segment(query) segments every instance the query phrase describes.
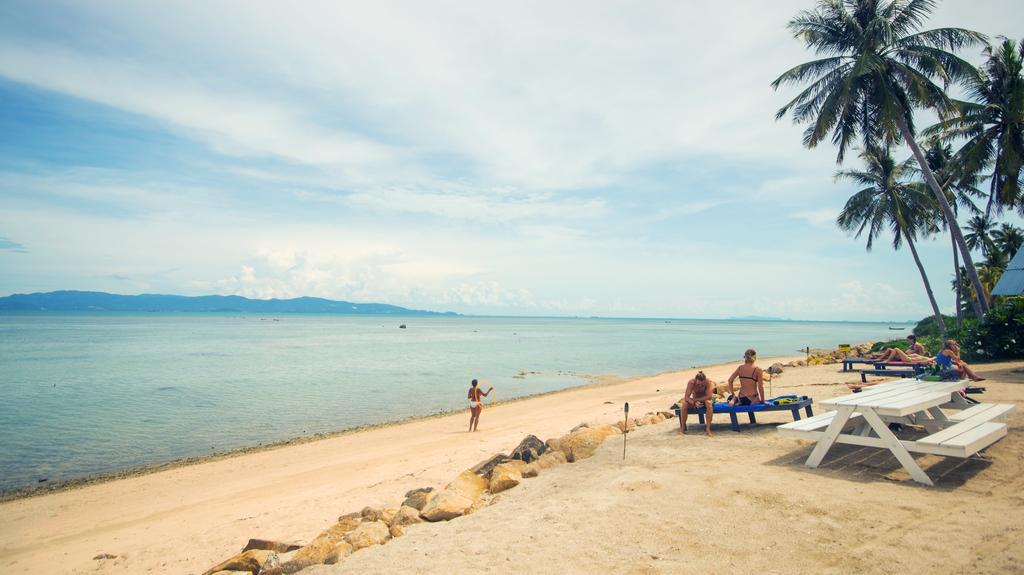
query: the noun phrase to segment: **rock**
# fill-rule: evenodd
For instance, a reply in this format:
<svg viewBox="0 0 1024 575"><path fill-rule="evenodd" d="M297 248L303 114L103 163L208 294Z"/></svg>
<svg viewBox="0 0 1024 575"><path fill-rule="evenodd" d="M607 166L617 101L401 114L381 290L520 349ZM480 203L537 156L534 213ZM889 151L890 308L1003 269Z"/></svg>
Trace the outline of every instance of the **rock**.
<svg viewBox="0 0 1024 575"><path fill-rule="evenodd" d="M319 537L310 544L293 551L271 556L260 571L258 575L288 575L296 573L312 565L323 564L332 550L339 543L327 537Z"/></svg>
<svg viewBox="0 0 1024 575"><path fill-rule="evenodd" d="M641 417L639 418L633 418L630 423L634 427L641 427L647 424L647 422Z"/></svg>
<svg viewBox="0 0 1024 575"><path fill-rule="evenodd" d="M538 477L540 468L539 465L539 458L538 461L535 461L522 467L520 471L522 478L529 478Z"/></svg>
<svg viewBox="0 0 1024 575"><path fill-rule="evenodd" d="M662 416L664 420L674 419L677 417L674 411L663 411L658 413ZM616 428L617 432L621 433L620 429Z"/></svg>
<svg viewBox="0 0 1024 575"><path fill-rule="evenodd" d="M541 469L545 469L557 466L558 465L566 463L566 457L564 453L560 451L556 451L552 450L547 452L543 455L535 462L530 465L537 465Z"/></svg>
<svg viewBox="0 0 1024 575"><path fill-rule="evenodd" d="M431 498L435 495L433 487L427 487L407 491L403 505L412 507L418 510L422 510Z"/></svg>
<svg viewBox="0 0 1024 575"><path fill-rule="evenodd" d="M452 492L470 500L472 502L477 500L480 496L488 487L488 481L469 470L463 472L445 488L445 491Z"/></svg>
<svg viewBox="0 0 1024 575"><path fill-rule="evenodd" d="M250 571L237 571L231 570L233 571L219 571L211 575L251 575Z"/></svg>
<svg viewBox="0 0 1024 575"><path fill-rule="evenodd" d="M206 575L211 575L216 572L221 571L239 571L248 572L254 574L258 573L266 561L273 553L272 551L254 549L239 554L217 565L203 574Z"/></svg>
<svg viewBox="0 0 1024 575"><path fill-rule="evenodd" d="M577 431L579 429L590 427L589 423L584 422L579 424L570 430L570 433Z"/></svg>
<svg viewBox="0 0 1024 575"><path fill-rule="evenodd" d="M799 360L797 363L798 366L801 367L807 366L809 364L804 360Z"/></svg>
<svg viewBox="0 0 1024 575"><path fill-rule="evenodd" d="M365 522L381 521L389 525L398 510L391 508L385 508L383 509L371 507L365 507L361 513L362 521Z"/></svg>
<svg viewBox="0 0 1024 575"><path fill-rule="evenodd" d="M347 515L341 516L336 524L319 534L316 539L325 538L335 542L342 540L347 533L355 529L361 522L362 517L360 513L353 513Z"/></svg>
<svg viewBox="0 0 1024 575"><path fill-rule="evenodd" d="M492 469L500 464L510 460L509 456L499 453L484 461L479 463L471 469L474 473L489 479Z"/></svg>
<svg viewBox="0 0 1024 575"><path fill-rule="evenodd" d="M489 488L490 492L496 494L516 486L521 482L522 478L521 471L516 467L505 463L494 468L491 477Z"/></svg>
<svg viewBox="0 0 1024 575"><path fill-rule="evenodd" d="M548 447L548 451L561 451L561 441L567 436L563 436L558 438L552 438L548 439L545 443Z"/></svg>
<svg viewBox="0 0 1024 575"><path fill-rule="evenodd" d="M439 493L431 499L421 511L421 516L428 521L434 522L439 521L446 521L465 514L472 506L474 501L459 494L454 492L445 490Z"/></svg>
<svg viewBox="0 0 1024 575"><path fill-rule="evenodd" d="M605 424L591 428L607 436L614 435L618 435L622 434L621 421L618 425L610 424Z"/></svg>
<svg viewBox="0 0 1024 575"><path fill-rule="evenodd" d="M289 543L259 539L250 539L242 551L247 551L252 549L273 551L279 553L284 553L298 549L302 546L294 543Z"/></svg>
<svg viewBox="0 0 1024 575"><path fill-rule="evenodd" d="M324 564L328 565L332 565L337 563L352 553L354 549L352 545L346 541L343 541L336 544L327 555L324 560Z"/></svg>
<svg viewBox="0 0 1024 575"><path fill-rule="evenodd" d="M117 558L117 555L110 554L106 553L102 553L93 557L93 560L104 560ZM248 549L243 549L243 551L244 551Z"/></svg>
<svg viewBox="0 0 1024 575"><path fill-rule="evenodd" d="M536 459L546 451L547 445L534 435L527 435L511 453L510 458L524 461L528 463Z"/></svg>
<svg viewBox="0 0 1024 575"><path fill-rule="evenodd" d="M390 521L389 526L405 526L422 522L422 520L419 515L420 511L414 507L403 505L396 513L392 520Z"/></svg>
<svg viewBox="0 0 1024 575"><path fill-rule="evenodd" d="M346 535L346 541L352 545L354 551L374 545L379 545L384 543L391 537L389 529L387 525L381 521L364 522L353 531Z"/></svg>
<svg viewBox="0 0 1024 575"><path fill-rule="evenodd" d="M607 431L588 428L583 428L569 435L560 444L560 449L566 456L567 461L573 461L590 457L609 434Z"/></svg>
<svg viewBox="0 0 1024 575"><path fill-rule="evenodd" d="M768 373L775 375L783 373L784 364L777 362L771 366L767 369Z"/></svg>
<svg viewBox="0 0 1024 575"><path fill-rule="evenodd" d="M389 527L389 531L391 538L395 538L400 537L405 533L405 527L401 525L393 525Z"/></svg>

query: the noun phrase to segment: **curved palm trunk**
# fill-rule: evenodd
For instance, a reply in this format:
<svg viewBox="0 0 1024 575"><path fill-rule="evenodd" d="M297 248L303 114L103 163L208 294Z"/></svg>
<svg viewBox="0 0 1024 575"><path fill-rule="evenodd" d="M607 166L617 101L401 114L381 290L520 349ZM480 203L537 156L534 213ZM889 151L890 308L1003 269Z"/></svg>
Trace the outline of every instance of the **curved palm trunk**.
<svg viewBox="0 0 1024 575"><path fill-rule="evenodd" d="M955 242L958 247L963 258L966 271L975 290L976 296L971 303L977 317L982 318L988 309L982 286L965 240L950 206L941 187L936 180L920 148L914 139L904 118L900 115L897 120L901 133L903 137L919 164L927 182L935 195L946 219Z"/></svg>
<svg viewBox="0 0 1024 575"><path fill-rule="evenodd" d="M909 234L903 233L903 236L909 247L921 276L941 334L944 339L946 335L946 329L943 318L936 301L924 268L920 260L915 244Z"/></svg>
<svg viewBox="0 0 1024 575"><path fill-rule="evenodd" d="M958 332L962 327L962 314L961 303L962 299L961 288L961 281L959 261L959 255L955 240L951 235L955 276L956 315L956 325Z"/></svg>

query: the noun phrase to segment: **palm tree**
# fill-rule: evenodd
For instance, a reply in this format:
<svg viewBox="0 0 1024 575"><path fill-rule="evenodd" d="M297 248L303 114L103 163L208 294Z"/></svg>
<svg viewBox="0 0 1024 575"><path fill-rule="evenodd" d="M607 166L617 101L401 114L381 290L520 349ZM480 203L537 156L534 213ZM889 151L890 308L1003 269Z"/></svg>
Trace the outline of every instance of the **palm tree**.
<svg viewBox="0 0 1024 575"><path fill-rule="evenodd" d="M981 285L972 258L948 201L914 138L913 112L919 108L934 109L942 119L958 111L954 103L931 78L939 78L945 84L964 81L977 75L975 68L951 52L966 46L986 43L983 34L960 28L942 28L925 31L917 31L936 5L936 0L818 0L815 10L802 11L788 23L788 29L821 57L788 70L772 83L772 88L811 81L810 85L777 112L777 120L792 111L794 122L810 124L802 137L805 146L814 147L827 137L838 146L837 162L842 163L846 150L859 139L865 149L877 146L888 147L903 141L909 146L940 207L963 257L968 276L980 295ZM982 317L987 309L986 302L978 296L973 303L977 316Z"/></svg>
<svg viewBox="0 0 1024 575"><path fill-rule="evenodd" d="M1024 216L1024 197L1022 193L1022 178L1024 163L1024 39L1017 45L1004 37L998 47L985 49L987 60L977 75L967 79L966 92L974 102L956 101L961 113L927 129L924 134L939 135L945 142L966 137L966 142L957 154L957 160L962 166L963 174L986 172L992 168L987 212L994 206L998 212L1005 208L1017 208Z"/></svg>
<svg viewBox="0 0 1024 575"><path fill-rule="evenodd" d="M995 222L990 218L988 214L982 214L974 216L968 220L967 227L967 232L965 239L967 246L972 250L979 249L983 256L989 256L996 248L992 238L992 233Z"/></svg>
<svg viewBox="0 0 1024 575"><path fill-rule="evenodd" d="M945 335L946 329L927 276L916 249L914 241L918 234L927 235L938 231L936 201L928 189L905 181L910 160L897 165L887 149L869 148L860 155L866 165L865 171L837 171L835 179L848 180L865 187L855 193L847 202L837 219L838 226L846 232L855 232L855 238L866 232L867 238L866 249L870 251L877 236L887 228L891 231L893 238L892 247L898 251L904 239L910 249L921 276L941 333Z"/></svg>
<svg viewBox="0 0 1024 575"><path fill-rule="evenodd" d="M1024 243L1024 230L1008 223L1004 223L997 229L992 231L991 235L993 242L1000 252L1009 260L1014 256Z"/></svg>

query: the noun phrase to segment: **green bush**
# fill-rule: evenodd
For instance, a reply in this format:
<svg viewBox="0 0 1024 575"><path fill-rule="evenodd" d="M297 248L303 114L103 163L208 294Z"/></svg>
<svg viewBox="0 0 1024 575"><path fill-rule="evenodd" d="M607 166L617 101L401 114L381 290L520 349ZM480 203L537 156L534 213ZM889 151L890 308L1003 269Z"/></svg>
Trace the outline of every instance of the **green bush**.
<svg viewBox="0 0 1024 575"><path fill-rule="evenodd" d="M990 310L983 321L968 320L956 337L961 346L961 356L968 361L992 361L1008 359L1024 358L1024 297L1001 298Z"/></svg>
<svg viewBox="0 0 1024 575"><path fill-rule="evenodd" d="M933 356L939 352L942 348L943 340L937 334L933 336L918 336L918 342L922 344L928 352L929 355ZM898 348L906 352L910 343L905 337L900 339L874 343L871 349L872 353L880 351L887 348Z"/></svg>
<svg viewBox="0 0 1024 575"><path fill-rule="evenodd" d="M941 337L941 335L935 315L929 315L917 323L912 332L919 338L927 336ZM943 319L948 331L952 329L956 326L956 316L951 316L943 315Z"/></svg>

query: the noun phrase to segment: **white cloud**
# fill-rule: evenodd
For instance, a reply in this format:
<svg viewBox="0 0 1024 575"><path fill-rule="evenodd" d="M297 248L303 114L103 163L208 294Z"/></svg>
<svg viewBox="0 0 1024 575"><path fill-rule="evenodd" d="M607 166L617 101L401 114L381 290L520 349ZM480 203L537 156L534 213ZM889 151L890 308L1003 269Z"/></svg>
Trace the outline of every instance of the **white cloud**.
<svg viewBox="0 0 1024 575"><path fill-rule="evenodd" d="M803 220L813 226L825 228L830 228L834 227L839 212L831 209L824 208L819 209L794 212L790 217L797 219Z"/></svg>

